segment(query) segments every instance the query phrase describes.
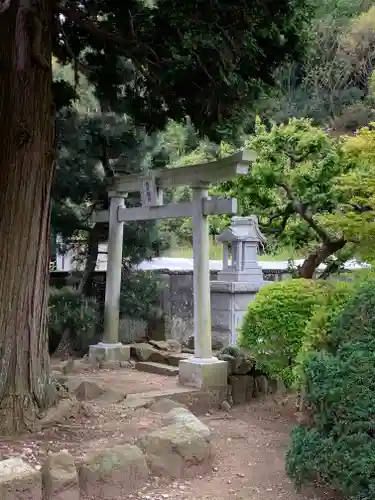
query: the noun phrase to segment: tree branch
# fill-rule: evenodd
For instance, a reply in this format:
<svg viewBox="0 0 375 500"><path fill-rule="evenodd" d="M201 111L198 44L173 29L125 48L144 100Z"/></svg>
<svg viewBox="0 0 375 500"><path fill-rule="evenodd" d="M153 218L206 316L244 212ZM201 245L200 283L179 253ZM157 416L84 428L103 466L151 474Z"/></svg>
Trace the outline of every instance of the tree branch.
<svg viewBox="0 0 375 500"><path fill-rule="evenodd" d="M107 141L105 137L101 137L102 147L102 154L100 158L105 174L108 179L114 177L115 173L111 165L108 152L108 146Z"/></svg>
<svg viewBox="0 0 375 500"><path fill-rule="evenodd" d="M62 15L89 33L102 43L113 44L119 55L129 57L134 54L135 51L140 51L141 47L145 48L144 55L144 61L151 65L157 66L157 56L154 50L150 47L144 47L133 38L128 41L124 38L105 29L105 28L95 21L88 19L85 13L74 9L59 6L57 9L57 13ZM133 56L132 62L136 68L145 80L151 81L153 80L152 75L148 74L141 62L137 61ZM152 61L147 57L147 51L153 54L156 60Z"/></svg>
<svg viewBox="0 0 375 500"><path fill-rule="evenodd" d="M283 210L269 217L268 218L268 222L266 225L262 225L262 229L266 232L270 232L278 234L281 234L285 229L287 223L290 217L294 212L294 210L292 204L293 203L289 203ZM282 217L283 219L280 228L276 229L268 229L275 220L280 218Z"/></svg>
<svg viewBox="0 0 375 500"><path fill-rule="evenodd" d="M300 215L301 218L305 220L321 239L325 243L331 243L332 239L327 231L322 228L315 222L311 213L306 205L295 198L290 187L284 183L278 184L283 188L286 193L288 198L291 202L294 209L296 213Z"/></svg>
<svg viewBox="0 0 375 500"><path fill-rule="evenodd" d="M110 32L106 30L100 26L94 21L87 19L85 13L69 8L59 6L57 9L59 13L82 28L86 31L93 35L97 39L103 42L112 43L122 48L127 50L134 46L132 45L134 44L126 42L126 40L120 36Z"/></svg>
<svg viewBox="0 0 375 500"><path fill-rule="evenodd" d="M59 49L64 52L72 59L74 67L74 74L75 84L77 87L78 81L78 71L88 78L92 75L92 71L86 66L78 60L78 57L74 53L69 44L67 36L65 32L62 24L59 19L56 23L58 27L57 29L61 34L64 41L64 45L58 45Z"/></svg>
<svg viewBox="0 0 375 500"><path fill-rule="evenodd" d="M289 158L293 165L294 167L296 163L300 163L304 161L310 154L310 151L307 152L301 156L297 156L295 155L290 151L284 148L283 150Z"/></svg>
<svg viewBox="0 0 375 500"><path fill-rule="evenodd" d="M284 210L274 215L268 217L268 221L267 224L263 225L264 228L271 226L272 222L281 217L285 216L286 210Z"/></svg>
<svg viewBox="0 0 375 500"><path fill-rule="evenodd" d="M10 6L11 2L11 0L0 0L0 15L6 12Z"/></svg>
<svg viewBox="0 0 375 500"><path fill-rule="evenodd" d="M292 214L293 213L285 213L280 228L278 230L278 234L280 234L281 235L284 231L286 227L288 221Z"/></svg>
<svg viewBox="0 0 375 500"><path fill-rule="evenodd" d="M323 272L319 275L318 279L326 280L328 278L334 273L337 273L345 262L346 261L341 259L337 259L335 260L331 260L327 265Z"/></svg>
<svg viewBox="0 0 375 500"><path fill-rule="evenodd" d="M351 209L352 209L356 212L363 213L370 212L374 210L374 208L368 205L367 206L363 206L356 204L350 204Z"/></svg>
<svg viewBox="0 0 375 500"><path fill-rule="evenodd" d="M214 80L205 67L202 62L199 56L196 52L192 50L192 54L193 54L198 64L201 69L206 75L209 80L215 85L216 85ZM184 40L184 38L182 34L178 28L176 28L176 31L179 37L182 44L183 44Z"/></svg>

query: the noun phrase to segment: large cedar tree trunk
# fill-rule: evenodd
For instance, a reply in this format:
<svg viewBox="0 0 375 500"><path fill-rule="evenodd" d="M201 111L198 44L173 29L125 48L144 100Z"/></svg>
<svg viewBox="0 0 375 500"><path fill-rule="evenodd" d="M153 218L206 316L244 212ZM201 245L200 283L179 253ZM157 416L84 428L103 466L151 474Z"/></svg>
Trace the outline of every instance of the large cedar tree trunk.
<svg viewBox="0 0 375 500"><path fill-rule="evenodd" d="M48 295L49 258L50 195L53 172L54 150L54 119L52 106L51 83L52 78L50 29L52 23L51 0L10 0L8 9L0 15L0 355L0 434L18 433L32 428L39 413L51 404L54 396L49 377L49 360L47 348L46 316Z"/></svg>

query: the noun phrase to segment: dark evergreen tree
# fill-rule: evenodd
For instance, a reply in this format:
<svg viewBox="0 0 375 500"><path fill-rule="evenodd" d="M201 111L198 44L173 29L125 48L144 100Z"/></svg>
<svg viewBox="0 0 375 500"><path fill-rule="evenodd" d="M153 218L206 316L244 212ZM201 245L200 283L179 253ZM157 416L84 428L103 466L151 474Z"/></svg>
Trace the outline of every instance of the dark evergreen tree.
<svg viewBox="0 0 375 500"><path fill-rule="evenodd" d="M74 246L78 257L86 261L80 287L81 291L90 296L92 292L92 274L96 266L100 244L108 240L108 223L92 223L93 210L105 210L109 208L107 194L107 188L118 163L130 173L140 173L143 169L153 167L155 163L161 168L165 162L161 160L160 142L158 136L151 137L134 127L130 119L110 113L79 114L76 110L66 110L59 114L57 122L57 161L55 178L52 193L52 227L54 234L62 234L65 250ZM157 223L152 220L134 223L126 223L124 229L124 263L128 267L158 254L165 246L166 241L162 239ZM139 195L133 194L127 198L127 206L134 206L140 203Z"/></svg>

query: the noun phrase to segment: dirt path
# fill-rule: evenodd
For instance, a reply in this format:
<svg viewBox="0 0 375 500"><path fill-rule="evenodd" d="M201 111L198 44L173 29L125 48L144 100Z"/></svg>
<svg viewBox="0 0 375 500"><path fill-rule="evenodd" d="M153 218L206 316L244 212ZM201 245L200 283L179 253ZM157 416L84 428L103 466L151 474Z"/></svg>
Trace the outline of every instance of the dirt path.
<svg viewBox="0 0 375 500"><path fill-rule="evenodd" d="M211 475L189 481L177 482L170 484L161 484L156 481L136 494L130 495L124 498L139 498L143 500L231 500L235 498L239 500L337 500L337 498L328 493L312 491L306 491L300 494L295 492L284 471L284 455L288 440L288 430L293 423L291 413L286 407L275 405L273 401L252 403L246 407L233 409L228 417L221 413L215 413L202 419L213 430L215 447L217 451L213 471Z"/></svg>
<svg viewBox="0 0 375 500"><path fill-rule="evenodd" d="M295 399L276 401L270 398L265 400L255 400L246 406L234 407L228 415L218 411L200 418L211 428L216 452L215 461L211 475L191 480L170 483L154 478L148 486L137 492L117 500L135 499L146 500L241 500L339 500L329 493L313 491L296 492L284 472L284 460L290 429L295 423ZM79 415L44 432L8 440L0 439L0 454L6 457L19 455L34 465L42 462L47 452L65 449L78 458L86 451L108 443L132 442L141 435L161 426L160 417L143 408L128 411L122 403L114 404L88 402L92 413L89 418ZM176 378L138 372L130 367L122 370L86 370L79 375L68 376L71 391L83 380L95 382L107 391L125 391L129 395L140 392L157 391L161 392L176 388Z"/></svg>

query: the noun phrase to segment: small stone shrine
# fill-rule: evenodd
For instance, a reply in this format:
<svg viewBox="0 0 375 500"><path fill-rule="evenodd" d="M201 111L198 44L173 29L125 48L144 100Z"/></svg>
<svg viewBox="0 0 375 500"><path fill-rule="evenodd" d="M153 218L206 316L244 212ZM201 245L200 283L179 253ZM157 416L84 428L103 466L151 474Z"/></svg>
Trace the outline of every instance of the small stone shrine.
<svg viewBox="0 0 375 500"><path fill-rule="evenodd" d="M249 303L264 284L263 273L258 261L258 250L265 242L265 238L259 229L257 216L248 217L233 217L231 225L227 228L217 237L217 241L223 244L223 268L218 274L218 281L211 281L212 327L213 337L223 343L223 345L236 344L237 330L241 324Z"/></svg>

